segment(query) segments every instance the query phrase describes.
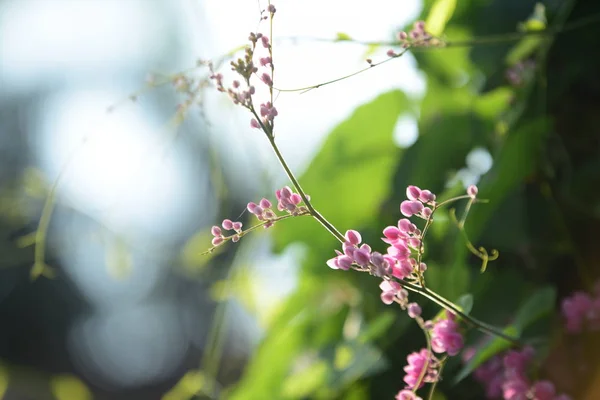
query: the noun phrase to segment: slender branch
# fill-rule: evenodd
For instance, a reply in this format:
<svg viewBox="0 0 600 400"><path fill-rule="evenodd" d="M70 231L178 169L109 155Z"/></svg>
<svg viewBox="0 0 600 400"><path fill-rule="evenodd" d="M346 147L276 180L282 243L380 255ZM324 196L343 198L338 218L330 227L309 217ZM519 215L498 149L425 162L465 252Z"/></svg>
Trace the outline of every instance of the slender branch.
<svg viewBox="0 0 600 400"><path fill-rule="evenodd" d="M514 42L528 36L552 36L581 28L600 21L600 14L595 14L565 25L562 29L548 29L537 31L516 32L475 37L471 40L457 41L443 41L444 46L428 47L415 47L411 51L428 51L441 48L466 47L470 47L479 45L498 44ZM280 40L299 41L307 41L333 43L340 43L344 42L366 46L401 46L404 42L394 41L368 41L349 38L340 39L336 38L308 37L306 36L298 36L294 37L284 37Z"/></svg>
<svg viewBox="0 0 600 400"><path fill-rule="evenodd" d="M323 82L318 84L300 88L290 89L285 89L273 88L280 92L295 92L300 91L303 93L334 83L347 79L371 69L386 63L392 60L400 57L405 54L408 50L408 48L397 54L377 63L372 63L367 67L350 74L329 81Z"/></svg>
<svg viewBox="0 0 600 400"><path fill-rule="evenodd" d="M315 209L310 200L300 185L278 148L273 137L271 136L267 136L272 148L276 155L282 167L295 188L298 192L312 216L316 219L335 237L342 243L346 241L345 236L323 216Z"/></svg>
<svg viewBox="0 0 600 400"><path fill-rule="evenodd" d="M233 238L234 236L238 236L240 239L244 236L257 229L269 223L273 223L281 221L292 217L307 216L311 215L309 211L302 211L296 214L290 214L279 216L273 219L263 221L245 230L240 233L233 234L230 236L223 238L223 242L216 246L212 246L207 250L199 255L206 255L213 252L215 249Z"/></svg>

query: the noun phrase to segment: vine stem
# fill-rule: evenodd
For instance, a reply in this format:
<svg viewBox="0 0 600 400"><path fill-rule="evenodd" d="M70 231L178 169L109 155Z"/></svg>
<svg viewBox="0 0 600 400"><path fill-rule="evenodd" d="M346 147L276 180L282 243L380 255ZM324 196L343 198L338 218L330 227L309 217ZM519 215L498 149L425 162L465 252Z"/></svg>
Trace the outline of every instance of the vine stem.
<svg viewBox="0 0 600 400"><path fill-rule="evenodd" d="M471 325L481 331L504 339L516 346L521 346L520 341L496 328L462 312L456 305L442 296L424 287L400 279L401 285L407 289L417 293L431 300L443 308L457 315ZM281 165L285 171L292 184L302 198L311 215L317 220L337 239L342 243L346 241L345 237L340 233L338 229L334 226L321 214L317 211L302 188L299 182L287 164L276 143L274 137L265 130L269 142ZM256 115L255 111L251 110Z"/></svg>
<svg viewBox="0 0 600 400"><path fill-rule="evenodd" d="M312 216L316 219L337 239L342 243L346 241L344 235L320 213L313 206L308 197L302 188L299 182L287 164L277 145L276 145L274 137L271 135L267 135L272 148L278 159L280 164L286 173L286 174L301 197Z"/></svg>

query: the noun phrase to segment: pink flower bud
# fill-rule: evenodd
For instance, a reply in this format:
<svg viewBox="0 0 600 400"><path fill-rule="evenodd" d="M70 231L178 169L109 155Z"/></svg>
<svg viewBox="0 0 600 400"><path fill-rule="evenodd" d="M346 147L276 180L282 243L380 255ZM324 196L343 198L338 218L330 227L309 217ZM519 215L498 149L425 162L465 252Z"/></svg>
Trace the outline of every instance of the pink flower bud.
<svg viewBox="0 0 600 400"><path fill-rule="evenodd" d="M422 211L422 215L427 219L429 219L431 216L433 212L431 208L425 207L424 208Z"/></svg>
<svg viewBox="0 0 600 400"><path fill-rule="evenodd" d="M397 37L399 41L405 41L408 37L407 33L403 31L402 31L398 33Z"/></svg>
<svg viewBox="0 0 600 400"><path fill-rule="evenodd" d="M395 397L395 400L422 400L422 398L416 395L412 390L404 389L397 393Z"/></svg>
<svg viewBox="0 0 600 400"><path fill-rule="evenodd" d="M473 185L470 185L467 189L467 194L472 198L476 198L477 194L478 194L478 190L477 186Z"/></svg>
<svg viewBox="0 0 600 400"><path fill-rule="evenodd" d="M406 191L406 195L408 199L413 201L418 200L419 200L419 196L421 195L421 189L416 186L411 185L407 187Z"/></svg>
<svg viewBox="0 0 600 400"><path fill-rule="evenodd" d="M224 241L224 238L221 236L217 236L212 239L212 245L215 246L219 245L220 244Z"/></svg>
<svg viewBox="0 0 600 400"><path fill-rule="evenodd" d="M421 245L421 240L420 240L416 238L409 238L407 242L407 244L411 247L415 249L419 249Z"/></svg>
<svg viewBox="0 0 600 400"><path fill-rule="evenodd" d="M269 38L267 36L263 35L260 39L264 48L268 48L269 46Z"/></svg>
<svg viewBox="0 0 600 400"><path fill-rule="evenodd" d="M395 244L389 247L388 246L387 252L388 254L397 260L402 260L407 259L410 255L410 251L404 244L400 243L395 243Z"/></svg>
<svg viewBox="0 0 600 400"><path fill-rule="evenodd" d="M358 264L364 267L368 266L371 257L370 253L367 249L363 248L359 249L357 249L353 254L354 261Z"/></svg>
<svg viewBox="0 0 600 400"><path fill-rule="evenodd" d="M339 269L338 258L339 257L334 257L334 258L327 260L326 264L331 268L334 269Z"/></svg>
<svg viewBox="0 0 600 400"><path fill-rule="evenodd" d="M393 49L389 49L386 54L387 54L388 57L393 57L397 56L397 55Z"/></svg>
<svg viewBox="0 0 600 400"><path fill-rule="evenodd" d="M429 203L435 201L436 197L431 191L427 190L423 190L420 195L418 199L424 203Z"/></svg>
<svg viewBox="0 0 600 400"><path fill-rule="evenodd" d="M251 213L255 215L261 215L259 214L261 213L256 211L258 206L257 204L253 202L249 202L247 205L247 210Z"/></svg>
<svg viewBox="0 0 600 400"><path fill-rule="evenodd" d="M236 234L237 235L233 235L231 238L232 242L236 243L237 242L239 241L240 237Z"/></svg>
<svg viewBox="0 0 600 400"><path fill-rule="evenodd" d="M264 198L260 200L260 205L263 209L267 209L272 207L272 205L270 201L268 199Z"/></svg>
<svg viewBox="0 0 600 400"><path fill-rule="evenodd" d="M227 230L229 230L233 229L233 224L231 220L228 219L224 219L222 223L222 227Z"/></svg>
<svg viewBox="0 0 600 400"><path fill-rule="evenodd" d="M544 379L543 381L538 381L533 384L532 390L533 398L537 400L554 400L555 398L556 391L553 383Z"/></svg>
<svg viewBox="0 0 600 400"><path fill-rule="evenodd" d="M407 307L409 317L414 319L415 318L419 316L420 316L422 311L420 306L416 303L409 303Z"/></svg>
<svg viewBox="0 0 600 400"><path fill-rule="evenodd" d="M346 270L350 269L354 260L350 257L345 255L341 255L339 256L338 257L338 263L339 269Z"/></svg>
<svg viewBox="0 0 600 400"><path fill-rule="evenodd" d="M349 230L347 231L346 232L345 237L349 243L353 245L357 245L361 243L362 239L362 238L359 232L354 230Z"/></svg>
<svg viewBox="0 0 600 400"><path fill-rule="evenodd" d="M423 208L423 204L418 201L409 201L407 200L402 202L400 208L401 212L404 216L409 217L415 214L417 214L421 212Z"/></svg>
<svg viewBox="0 0 600 400"><path fill-rule="evenodd" d="M270 4L267 9L271 14L274 14L276 11L276 9L274 5L272 4Z"/></svg>
<svg viewBox="0 0 600 400"><path fill-rule="evenodd" d="M294 193L290 196L290 200L292 204L297 205L300 203L301 203L302 199L300 195L296 193Z"/></svg>
<svg viewBox="0 0 600 400"><path fill-rule="evenodd" d="M409 221L411 220L406 219L402 219L398 221L398 226L401 231L407 233L412 233L416 228L416 226Z"/></svg>
<svg viewBox="0 0 600 400"><path fill-rule="evenodd" d="M383 231L383 233L386 239L383 240L387 242L388 243L393 244L393 243L398 241L404 239L405 235L401 231L401 230L396 227L392 226L387 226Z"/></svg>
<svg viewBox="0 0 600 400"><path fill-rule="evenodd" d="M260 125L256 119L252 118L250 122L250 126L253 128L258 129L260 129Z"/></svg>
<svg viewBox="0 0 600 400"><path fill-rule="evenodd" d="M267 73L263 73L261 76L261 80L267 85L271 87L273 83L269 74Z"/></svg>
<svg viewBox="0 0 600 400"><path fill-rule="evenodd" d="M222 231L221 231L220 227L216 226L213 226L211 229L211 234L216 237L217 237L222 235Z"/></svg>
<svg viewBox="0 0 600 400"><path fill-rule="evenodd" d="M393 292L382 292L381 295L381 299L384 304L389 305L393 303L395 299L395 293Z"/></svg>
<svg viewBox="0 0 600 400"><path fill-rule="evenodd" d="M290 198L293 192L292 191L287 185L280 190L280 196L283 198Z"/></svg>
<svg viewBox="0 0 600 400"><path fill-rule="evenodd" d="M424 32L425 30L425 22L423 21L418 21L414 23L414 29Z"/></svg>
<svg viewBox="0 0 600 400"><path fill-rule="evenodd" d="M420 264L420 269L419 267L420 272L425 272L427 270L427 266L426 263L422 262Z"/></svg>
<svg viewBox="0 0 600 400"><path fill-rule="evenodd" d="M233 229L236 231L240 231L242 227L243 226L241 222L233 222Z"/></svg>
<svg viewBox="0 0 600 400"><path fill-rule="evenodd" d="M392 271L392 275L400 279L403 279L410 276L413 272L413 266L406 260L400 260L397 264L393 266Z"/></svg>
<svg viewBox="0 0 600 400"><path fill-rule="evenodd" d="M353 258L354 258L354 252L358 249L349 243L347 242L342 245L342 246L344 254Z"/></svg>
<svg viewBox="0 0 600 400"><path fill-rule="evenodd" d="M233 87L235 88L239 88L240 84L240 82L236 80L234 80L233 83Z"/></svg>

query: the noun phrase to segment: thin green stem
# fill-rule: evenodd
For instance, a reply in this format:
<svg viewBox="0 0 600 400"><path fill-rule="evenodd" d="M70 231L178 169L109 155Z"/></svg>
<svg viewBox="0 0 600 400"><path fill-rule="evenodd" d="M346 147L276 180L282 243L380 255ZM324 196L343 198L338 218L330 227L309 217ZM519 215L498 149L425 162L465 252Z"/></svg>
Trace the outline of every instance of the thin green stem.
<svg viewBox="0 0 600 400"><path fill-rule="evenodd" d="M275 142L274 137L267 135L272 148L276 155L280 164L286 173L286 174L301 197L312 216L316 219L337 239L342 243L346 241L344 235L323 216L316 210L312 204L288 165Z"/></svg>
<svg viewBox="0 0 600 400"><path fill-rule="evenodd" d="M239 233L228 236L223 238L223 242L219 245L210 247L209 249L199 255L205 255L210 253L214 251L218 247L230 240L237 235L241 239L242 237L259 228L262 227L268 223L273 223L281 221L292 217L307 216L312 216L309 211L302 211L296 214L290 214L279 216L273 219L263 221Z"/></svg>
<svg viewBox="0 0 600 400"><path fill-rule="evenodd" d="M367 67L350 74L329 81L323 82L318 84L300 88L290 89L285 89L273 88L280 92L294 92L301 91L302 93L328 85L334 83L347 79L371 69L386 63L392 60L400 57L405 54L408 50L408 48L399 53L380 62L371 64Z"/></svg>

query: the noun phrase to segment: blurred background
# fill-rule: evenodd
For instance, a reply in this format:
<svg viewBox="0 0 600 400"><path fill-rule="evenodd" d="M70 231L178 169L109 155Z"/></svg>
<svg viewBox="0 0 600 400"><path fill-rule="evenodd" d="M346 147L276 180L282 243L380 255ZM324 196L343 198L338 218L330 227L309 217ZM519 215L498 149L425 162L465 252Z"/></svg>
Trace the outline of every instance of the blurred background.
<svg viewBox="0 0 600 400"><path fill-rule="evenodd" d="M209 73L198 61L213 59L230 83L229 59L256 29L268 34L268 24L258 22L267 2L233 0L0 0L0 395L15 400L60 399L375 399L392 398L401 387L407 354L423 346L422 333L402 311L381 304L377 279L326 268L337 244L316 222L302 218L289 220L207 255L200 254L210 247L210 227L227 218L252 223L244 207L288 183L263 135L249 127L250 115L208 84ZM428 18L435 2L448 23L441 27L449 48L417 50L357 76L301 94L282 91L277 97L277 142L318 209L341 230L358 229L373 247L382 251L381 229L396 223L407 184L432 189L441 199L462 193L469 184L479 184L481 197L491 200L472 209L466 228L472 242L501 253L482 275L479 261L468 252L447 211L441 212L427 240L428 284L452 301L469 292L474 298L473 315L503 327L535 290L552 290L552 304L523 334L541 349L542 374L575 398L600 398L597 339L593 335L565 336L558 313L560 299L577 289L590 290L598 277L600 212L600 62L594 50L600 48L600 3L593 0L475 0L471 1L421 0L353 2L284 0L276 4L273 39L277 89L294 89L325 82L367 67L365 59L384 60L397 31L409 30L415 20ZM450 378L440 383L436 399L484 399L481 387L469 377L455 385ZM445 367L449 378L461 369L460 356ZM481 343L483 335L469 331L468 345ZM425 315L436 315L436 306L423 301Z"/></svg>

